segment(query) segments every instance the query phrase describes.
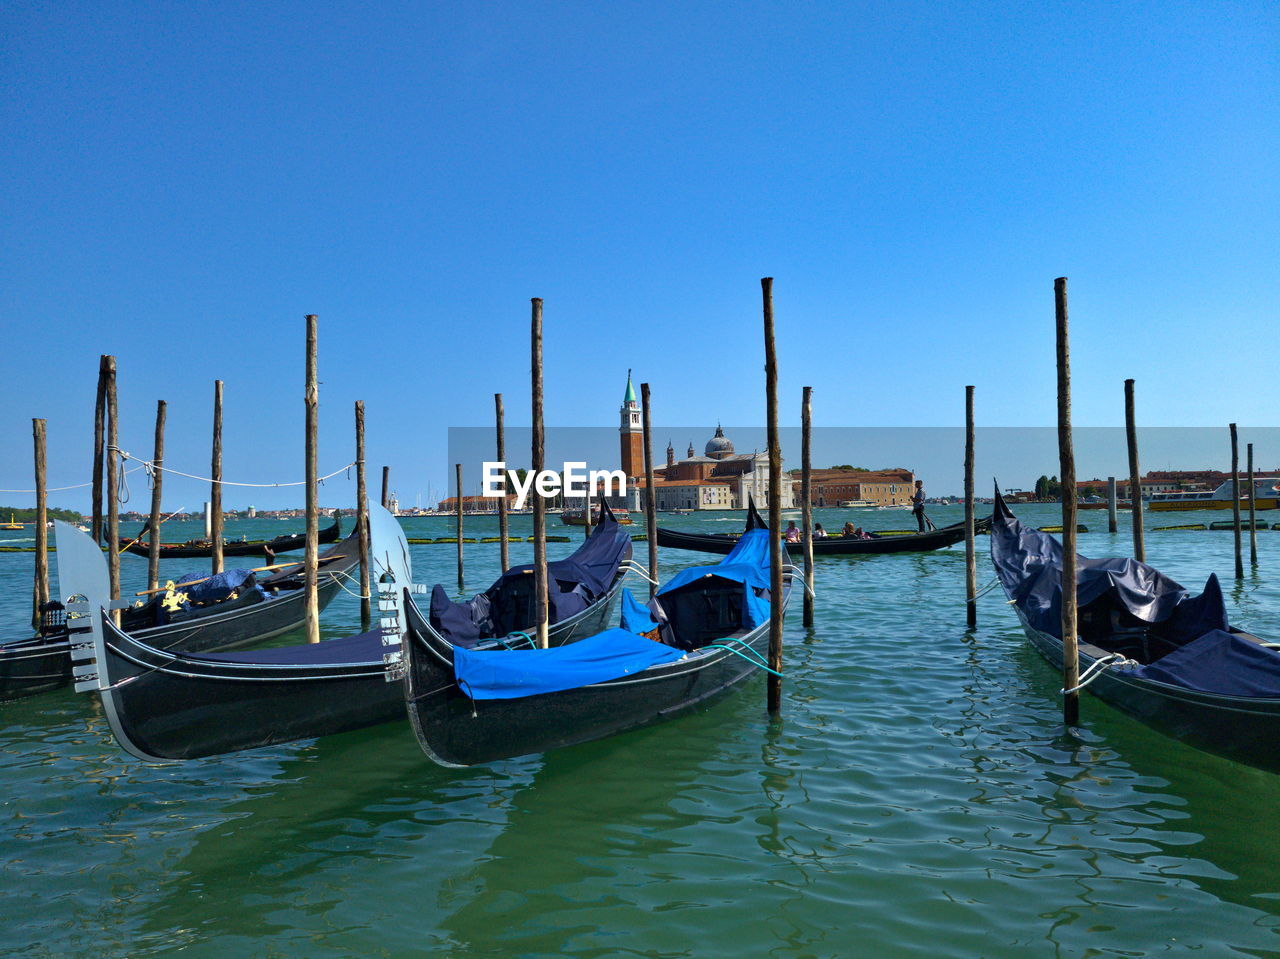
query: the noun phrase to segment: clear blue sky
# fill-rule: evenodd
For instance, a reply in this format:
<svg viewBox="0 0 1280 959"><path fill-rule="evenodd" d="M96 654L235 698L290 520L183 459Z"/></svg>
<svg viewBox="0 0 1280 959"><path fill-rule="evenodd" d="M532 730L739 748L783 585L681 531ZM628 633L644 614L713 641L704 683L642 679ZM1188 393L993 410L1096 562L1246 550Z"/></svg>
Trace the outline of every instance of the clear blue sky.
<svg viewBox="0 0 1280 959"><path fill-rule="evenodd" d="M302 477L302 314L320 314L322 473L351 460L351 401L368 403L370 462L391 464L402 502L446 482L446 427L490 423L493 391L504 391L511 423L528 423L528 297L546 298L547 422L557 425L614 425L627 367L652 384L657 422L764 422L759 277L775 276L784 423L797 421L800 386L813 384L819 426L960 424L965 383L976 383L981 424L1047 426L1054 422L1052 278L1070 276L1076 421L1090 426L1122 423L1122 379L1138 379L1140 419L1148 425L1274 424L1276 400L1280 34L1275 4L659 4L11 3L0 14L0 176L0 309L7 348L0 417L5 439L0 488L29 488L30 416L49 418L51 485L87 480L96 359L104 351L119 356L124 447L149 451L155 399L170 401L169 463L194 473L207 471L212 380L226 380L226 478L275 481ZM294 493L228 494L228 505L294 503ZM196 505L204 491L175 483L169 506ZM87 494L59 494L54 503L87 506Z"/></svg>

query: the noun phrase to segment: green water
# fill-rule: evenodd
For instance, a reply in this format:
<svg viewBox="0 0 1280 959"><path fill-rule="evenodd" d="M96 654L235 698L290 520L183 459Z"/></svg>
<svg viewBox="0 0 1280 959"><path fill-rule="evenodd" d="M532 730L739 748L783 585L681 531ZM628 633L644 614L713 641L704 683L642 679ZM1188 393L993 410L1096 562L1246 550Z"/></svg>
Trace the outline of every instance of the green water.
<svg viewBox="0 0 1280 959"><path fill-rule="evenodd" d="M600 742L478 769L447 771L425 760L405 724L183 765L146 765L119 751L93 698L66 691L0 706L1 956L516 957L1023 957L1280 955L1280 778L1226 762L1164 738L1086 696L1075 736L1063 736L1057 678L1028 645L998 590L981 599L978 630L965 630L963 547L933 553L820 560L816 628L802 630L798 600L787 616L785 703L781 721L767 721L761 678L705 713ZM1235 623L1280 639L1280 533L1259 532L1260 570L1234 585L1230 532L1148 532L1148 559L1197 590L1210 570L1222 577ZM30 593L30 554L0 554L1 616L18 636ZM454 583L454 546L413 546L416 579ZM1079 548L1088 556L1125 551L1129 537L1105 534L1105 513L1091 512ZM496 544L467 545L468 587L482 589L496 574ZM327 635L354 631L357 601L344 594L324 614ZM664 525L732 531L741 523L738 515L663 517ZM451 535L451 519L406 520L410 536ZM293 524L256 521L231 526L228 535L271 536ZM901 528L907 512L859 513L862 525ZM706 557L667 551L662 576ZM1022 507L1019 514L1039 525L1057 521L1052 507ZM142 583L146 560L125 557L126 586ZM492 535L496 522L468 519L467 535ZM1149 525L1207 518L1199 514L1164 515ZM939 524L959 517L958 508L931 508ZM981 539L980 584L992 576ZM844 522L835 510L818 517L830 529ZM175 572L204 567L174 560ZM551 543L553 558L574 548Z"/></svg>

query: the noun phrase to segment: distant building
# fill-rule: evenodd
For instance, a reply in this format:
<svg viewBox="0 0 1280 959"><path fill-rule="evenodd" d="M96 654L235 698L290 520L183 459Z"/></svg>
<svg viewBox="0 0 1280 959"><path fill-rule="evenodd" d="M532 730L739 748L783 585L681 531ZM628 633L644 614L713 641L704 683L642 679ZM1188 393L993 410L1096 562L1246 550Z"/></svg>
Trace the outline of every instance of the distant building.
<svg viewBox="0 0 1280 959"><path fill-rule="evenodd" d="M764 452L738 453L721 427L717 426L714 434L705 445L703 455L696 456L691 442L686 459L676 461L673 444L668 443L665 466L655 467L654 502L658 510L685 509L713 510L745 509L750 498L762 510L769 505L770 491L768 454ZM779 494L782 508L793 506L792 483L785 475ZM635 508L641 508L647 486L644 475L637 475L632 483L638 494Z"/></svg>
<svg viewBox="0 0 1280 959"><path fill-rule="evenodd" d="M908 505L914 493L915 474L909 470L897 468L876 471L833 469L811 469L810 486L810 500L813 507L837 507L841 502L864 501L880 506ZM800 471L793 470L790 475L795 482L798 496Z"/></svg>

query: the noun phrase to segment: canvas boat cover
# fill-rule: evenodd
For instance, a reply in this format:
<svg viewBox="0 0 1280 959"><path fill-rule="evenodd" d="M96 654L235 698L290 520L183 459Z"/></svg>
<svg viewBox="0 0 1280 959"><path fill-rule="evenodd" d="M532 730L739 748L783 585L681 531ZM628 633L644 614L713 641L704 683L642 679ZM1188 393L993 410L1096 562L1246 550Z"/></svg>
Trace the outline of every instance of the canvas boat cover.
<svg viewBox="0 0 1280 959"><path fill-rule="evenodd" d="M453 602L441 585L435 585L431 597L429 623L435 631L455 646L473 646L481 639L503 637L515 631L527 630L532 626L533 565L511 567L487 590L464 602ZM630 535L621 527L605 504L600 521L581 546L569 557L548 563L549 624L555 625L585 609L608 592L620 565L631 557Z"/></svg>
<svg viewBox="0 0 1280 959"><path fill-rule="evenodd" d="M705 588L708 577L741 584L742 606L741 611L742 623L750 629L759 625L769 618L769 600L758 591L768 592L770 585L770 531L766 528L749 528L736 543L732 551L717 564L685 568L657 590L656 596L660 606L663 597L671 597L679 593Z"/></svg>
<svg viewBox="0 0 1280 959"><path fill-rule="evenodd" d="M679 660L685 653L621 629L612 629L571 644L545 649L519 650L477 650L458 647L454 650L455 678L460 688L473 700L510 699L562 691L638 673L658 664Z"/></svg>
<svg viewBox="0 0 1280 959"><path fill-rule="evenodd" d="M1077 556L1077 604L1083 615L1091 605L1119 611L1155 628L1165 651L1145 665L1123 668L1124 675L1221 695L1267 698L1280 697L1280 654L1230 631L1222 592L1215 574L1210 575L1199 597L1157 570L1132 558L1091 559ZM991 556L1000 581L1032 627L1061 640L1061 575L1063 551L1060 542L1050 535L1025 526L1013 517L998 492L990 536Z"/></svg>

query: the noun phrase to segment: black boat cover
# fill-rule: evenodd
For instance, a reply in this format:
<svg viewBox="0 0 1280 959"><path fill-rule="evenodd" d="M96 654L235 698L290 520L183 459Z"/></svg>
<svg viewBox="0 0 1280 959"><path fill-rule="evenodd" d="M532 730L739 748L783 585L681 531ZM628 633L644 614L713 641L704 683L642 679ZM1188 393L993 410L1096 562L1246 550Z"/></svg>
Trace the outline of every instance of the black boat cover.
<svg viewBox="0 0 1280 959"><path fill-rule="evenodd" d="M483 639L507 636L511 633L529 629L532 624L533 565L511 567L487 590L462 603L452 601L442 586L437 583L432 592L429 621L435 631L454 645L469 647ZM601 519L585 542L569 557L548 563L549 624L561 622L583 610L608 592L620 565L631 556L631 539L604 504Z"/></svg>
<svg viewBox="0 0 1280 959"><path fill-rule="evenodd" d="M1161 635L1178 647L1215 629L1228 629L1226 609L1216 575L1211 574L1201 596L1192 598L1187 589L1148 565L1131 558L1089 559L1077 556L1077 602L1080 609L1100 601L1123 610L1146 624L1162 624ZM1022 525L1010 512L998 492L990 537L991 556L999 578L1032 627L1061 639L1061 590L1062 546L1053 536Z"/></svg>
<svg viewBox="0 0 1280 959"><path fill-rule="evenodd" d="M1085 635L1085 640L1107 648L1109 638L1124 635L1124 614L1153 627L1156 653L1144 665L1122 667L1124 675L1221 695L1266 698L1280 697L1280 653L1230 632L1222 591L1215 574L1209 576L1203 594L1193 597L1184 587L1151 567L1132 558L1090 559L1077 557L1077 600L1083 622L1093 610L1118 614L1102 621L1117 625L1112 637ZM991 554L998 576L1032 627L1061 640L1061 588L1062 546L1053 536L1022 525L1009 511L998 492L991 531Z"/></svg>
<svg viewBox="0 0 1280 959"><path fill-rule="evenodd" d="M385 649L379 628L368 632L314 643L261 649L192 654L190 658L198 660L213 660L223 663L252 665L303 666L374 663L382 662Z"/></svg>

